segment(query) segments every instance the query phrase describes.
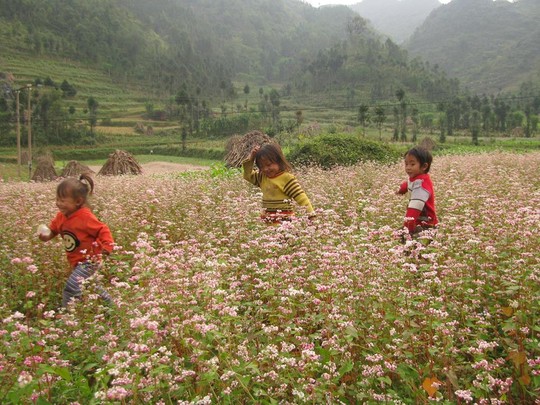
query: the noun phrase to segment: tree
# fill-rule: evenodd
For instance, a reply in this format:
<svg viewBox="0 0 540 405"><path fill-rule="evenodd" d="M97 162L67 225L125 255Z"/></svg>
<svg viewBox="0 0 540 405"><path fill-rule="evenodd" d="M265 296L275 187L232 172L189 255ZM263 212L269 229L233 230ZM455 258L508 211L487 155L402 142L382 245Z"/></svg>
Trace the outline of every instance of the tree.
<svg viewBox="0 0 540 405"><path fill-rule="evenodd" d="M525 114L521 111L515 111L510 115L509 120L509 124L510 128L514 129L515 128L521 128L525 119Z"/></svg>
<svg viewBox="0 0 540 405"><path fill-rule="evenodd" d="M485 132L488 133L490 129L489 126L490 119L492 111L491 108L488 98L484 96L482 100L482 104L480 112L481 112L482 120L482 127Z"/></svg>
<svg viewBox="0 0 540 405"><path fill-rule="evenodd" d="M99 104L95 98L91 96L92 97L89 97L87 101L87 105L89 113L89 121L91 133L93 134L93 130L97 123L97 112Z"/></svg>
<svg viewBox="0 0 540 405"><path fill-rule="evenodd" d="M186 125L191 136L193 133L193 104L191 96L187 93L187 87L184 82L182 87L175 97L175 101L180 107L180 120L185 130ZM183 145L186 143L183 139Z"/></svg>
<svg viewBox="0 0 540 405"><path fill-rule="evenodd" d="M359 37L366 31L368 24L366 20L359 16L356 16L351 19L347 22L346 30L350 38L353 39L356 37Z"/></svg>
<svg viewBox="0 0 540 405"><path fill-rule="evenodd" d="M247 83L244 87L243 91L246 97L245 104L245 109L247 112L248 106L248 96L250 92L250 88L248 84Z"/></svg>
<svg viewBox="0 0 540 405"><path fill-rule="evenodd" d="M382 126L386 119L386 115L385 108L382 106L377 106L375 109L375 116L374 120L376 124L379 131L379 140L382 140Z"/></svg>
<svg viewBox="0 0 540 405"><path fill-rule="evenodd" d="M475 146L479 144L479 137L481 121L481 115L479 111L475 110L473 110L471 116L471 126L472 142Z"/></svg>
<svg viewBox="0 0 540 405"><path fill-rule="evenodd" d="M526 120L525 123L525 135L527 138L531 137L531 122L532 110L532 106L531 104L527 104L524 110Z"/></svg>
<svg viewBox="0 0 540 405"><path fill-rule="evenodd" d="M403 143L407 140L406 131L407 107L407 103L405 99L405 91L401 88L396 91L395 95L398 100L399 104L399 112L397 118L397 128L399 133L401 134L400 139Z"/></svg>
<svg viewBox="0 0 540 405"><path fill-rule="evenodd" d="M421 115L420 120L420 124L422 128L427 129L428 129L430 134L433 134L433 129L434 117L433 113L426 113Z"/></svg>
<svg viewBox="0 0 540 405"><path fill-rule="evenodd" d="M64 80L61 85L60 88L62 90L64 97L73 97L77 94L77 90L66 80Z"/></svg>
<svg viewBox="0 0 540 405"><path fill-rule="evenodd" d="M181 132L182 147L182 151L184 151L186 150L187 132L186 128L187 127L183 126Z"/></svg>
<svg viewBox="0 0 540 405"><path fill-rule="evenodd" d="M418 137L419 118L418 115L419 112L417 108L413 108L411 112L411 117L413 124L412 142L416 142Z"/></svg>
<svg viewBox="0 0 540 405"><path fill-rule="evenodd" d="M296 118L296 123L297 129L299 132L299 129L304 119L302 110L297 110L295 114Z"/></svg>
<svg viewBox="0 0 540 405"><path fill-rule="evenodd" d="M407 141L407 102L403 99L400 104L402 122L401 127L401 134L400 139L403 143Z"/></svg>
<svg viewBox="0 0 540 405"><path fill-rule="evenodd" d="M347 88L346 103L347 107L351 107L353 106L355 102L356 92L354 88L350 87Z"/></svg>
<svg viewBox="0 0 540 405"><path fill-rule="evenodd" d="M395 119L392 141L398 141L399 139L399 133L400 119L399 110L398 106L394 105L393 110L394 119Z"/></svg>
<svg viewBox="0 0 540 405"><path fill-rule="evenodd" d="M369 106L365 104L361 104L359 107L358 112L358 120L362 127L363 133L364 137L365 135L365 128L370 119L369 110Z"/></svg>
<svg viewBox="0 0 540 405"><path fill-rule="evenodd" d="M274 129L278 127L280 115L280 95L278 91L274 89L270 90L269 98L271 106L272 118L272 124L274 128Z"/></svg>
<svg viewBox="0 0 540 405"><path fill-rule="evenodd" d="M496 128L500 131L506 131L507 127L507 116L510 111L511 107L503 101L496 98L494 101L494 113L496 117Z"/></svg>
<svg viewBox="0 0 540 405"><path fill-rule="evenodd" d="M446 120L445 107L443 103L439 103L437 106L437 110L439 111L439 122L440 132L439 139L440 143L445 143L446 139L445 126L446 128Z"/></svg>

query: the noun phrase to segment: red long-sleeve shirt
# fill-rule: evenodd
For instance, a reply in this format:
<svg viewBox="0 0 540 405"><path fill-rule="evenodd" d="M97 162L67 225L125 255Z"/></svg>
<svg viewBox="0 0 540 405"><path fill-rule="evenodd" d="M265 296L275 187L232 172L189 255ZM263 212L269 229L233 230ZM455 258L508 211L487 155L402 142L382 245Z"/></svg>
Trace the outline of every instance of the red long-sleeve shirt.
<svg viewBox="0 0 540 405"><path fill-rule="evenodd" d="M54 235L60 234L63 239L68 261L72 267L76 267L78 263L90 260L95 260L99 261L100 257L103 252L111 253L114 243L112 235L108 226L98 220L88 207L82 207L68 217L59 212L51 222L49 227Z"/></svg>
<svg viewBox="0 0 540 405"><path fill-rule="evenodd" d="M404 225L412 233L418 225L431 226L437 225L438 221L435 209L435 199L433 185L430 176L426 173L414 177L402 183L399 190L399 194L405 194L408 190L410 193L410 198L405 217Z"/></svg>

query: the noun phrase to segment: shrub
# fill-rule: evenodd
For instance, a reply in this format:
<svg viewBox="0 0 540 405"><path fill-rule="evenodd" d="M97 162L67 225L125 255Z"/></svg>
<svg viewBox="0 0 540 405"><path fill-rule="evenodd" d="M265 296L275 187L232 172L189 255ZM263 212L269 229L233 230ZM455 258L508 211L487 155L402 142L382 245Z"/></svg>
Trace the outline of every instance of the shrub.
<svg viewBox="0 0 540 405"><path fill-rule="evenodd" d="M333 166L340 165L347 166L363 161L375 161L385 163L397 161L401 156L400 152L389 145L356 137L352 135L323 135L312 139L297 146L292 149L288 157L293 164L300 165L318 165L324 168L329 168Z"/></svg>

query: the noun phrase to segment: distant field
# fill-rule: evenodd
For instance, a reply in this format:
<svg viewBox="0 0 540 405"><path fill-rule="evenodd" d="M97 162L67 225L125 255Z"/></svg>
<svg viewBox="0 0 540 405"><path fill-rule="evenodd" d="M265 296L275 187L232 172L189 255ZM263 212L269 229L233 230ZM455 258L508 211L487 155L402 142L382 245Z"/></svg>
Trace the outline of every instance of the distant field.
<svg viewBox="0 0 540 405"><path fill-rule="evenodd" d="M135 155L134 157L138 162L142 164L152 162L165 162L181 164L189 164L209 167L215 164L219 163L219 161L214 160L194 158L188 157L166 156L162 155ZM105 163L106 159L100 159L96 160L81 161L80 163L90 166L101 165ZM63 167L66 162L62 161L57 163L62 163L61 167Z"/></svg>
<svg viewBox="0 0 540 405"><path fill-rule="evenodd" d="M218 165L223 162L215 160L189 157L166 156L160 155L135 155L134 157L136 161L142 164L153 162L163 162L187 165L202 166L210 167L214 165ZM27 165L21 165L19 174L19 169L16 164L6 163L0 162L0 181L20 180L24 181L28 181L30 177L28 167ZM89 166L102 166L106 161L106 159L96 159L94 160L81 160L80 163ZM59 160L55 162L55 170L59 175L69 160ZM32 169L36 169L34 165Z"/></svg>
<svg viewBox="0 0 540 405"><path fill-rule="evenodd" d="M151 137L134 133L128 133L126 128L120 127L107 127L111 131L106 133L106 142L97 148L120 149L135 147L141 152L135 154L135 158L141 163L156 162L166 162L210 166L223 161L206 157L161 155L157 153L149 153L158 145L162 148L174 148L181 151L181 140L171 136L165 137ZM446 143L437 145L437 147L433 152L435 156L487 153L495 151L505 151L519 153L540 150L540 137L528 138L481 138L478 146L472 145L469 138L465 136L457 136L455 137L447 137ZM19 172L17 165L9 162L16 161L16 148L0 148L0 179L7 180L20 179L26 182L30 177L27 165L22 165ZM77 160L86 165L102 165L107 158L84 158L87 149L89 157L95 152L96 147L74 148L66 146L50 148L55 154L61 152L61 156L69 156L70 150L79 158L56 158L56 167L59 172L69 160ZM226 139L189 139L186 143L187 150L196 150L201 151L212 150L217 151L224 150L226 143ZM299 141L296 137L289 138L279 135L278 139L282 144L284 152L288 154L292 147ZM370 129L365 137L378 141L379 136L377 131ZM389 142L391 135L385 132L382 137L383 142ZM49 148L38 148L36 153L41 153ZM399 144L404 149L413 143ZM437 143L437 135L431 135L432 139ZM423 134L419 137L419 141L429 134ZM36 169L35 162L32 170Z"/></svg>

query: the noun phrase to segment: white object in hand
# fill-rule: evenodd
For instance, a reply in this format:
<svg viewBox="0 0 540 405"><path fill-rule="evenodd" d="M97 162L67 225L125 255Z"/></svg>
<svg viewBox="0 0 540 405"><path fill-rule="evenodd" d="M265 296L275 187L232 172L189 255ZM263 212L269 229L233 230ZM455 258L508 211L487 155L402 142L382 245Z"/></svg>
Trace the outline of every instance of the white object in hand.
<svg viewBox="0 0 540 405"><path fill-rule="evenodd" d="M38 228L38 234L44 236L49 236L51 235L51 231L48 227L48 226L44 224L40 224Z"/></svg>

